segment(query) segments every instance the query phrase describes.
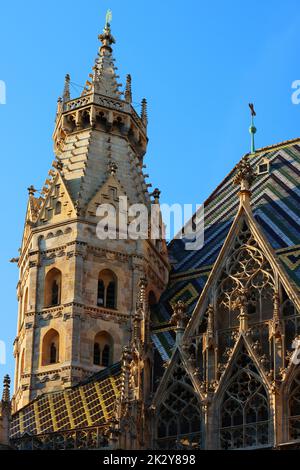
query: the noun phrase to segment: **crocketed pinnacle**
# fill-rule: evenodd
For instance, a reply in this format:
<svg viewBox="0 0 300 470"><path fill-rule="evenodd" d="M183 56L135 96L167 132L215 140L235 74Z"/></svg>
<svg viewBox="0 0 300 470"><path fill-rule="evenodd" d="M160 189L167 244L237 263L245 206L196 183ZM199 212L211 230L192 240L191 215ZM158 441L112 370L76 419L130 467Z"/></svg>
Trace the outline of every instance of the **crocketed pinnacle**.
<svg viewBox="0 0 300 470"><path fill-rule="evenodd" d="M9 375L7 375L4 377L3 386L3 390L2 401L5 402L9 402L10 400L10 383L11 381Z"/></svg>

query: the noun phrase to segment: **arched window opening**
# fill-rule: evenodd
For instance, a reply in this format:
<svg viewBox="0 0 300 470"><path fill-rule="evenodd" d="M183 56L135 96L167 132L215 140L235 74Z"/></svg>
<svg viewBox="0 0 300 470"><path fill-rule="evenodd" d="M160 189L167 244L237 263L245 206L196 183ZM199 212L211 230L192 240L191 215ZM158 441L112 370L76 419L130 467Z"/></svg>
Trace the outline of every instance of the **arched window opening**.
<svg viewBox="0 0 300 470"><path fill-rule="evenodd" d="M42 365L46 365L55 364L59 362L59 334L56 330L52 329L45 334L45 335L43 339L42 348Z"/></svg>
<svg viewBox="0 0 300 470"><path fill-rule="evenodd" d="M256 369L245 350L240 355L235 365L233 378L230 381L224 393L220 409L220 446L222 450L235 449L239 449L255 447L264 447L268 446L270 441L269 416L269 405L267 393L265 388L258 376Z"/></svg>
<svg viewBox="0 0 300 470"><path fill-rule="evenodd" d="M113 361L113 341L111 336L106 332L99 332L95 337L94 342L93 357L93 361L94 365L105 367L109 367Z"/></svg>
<svg viewBox="0 0 300 470"><path fill-rule="evenodd" d="M100 272L98 280L97 303L98 306L107 308L112 309L117 309L117 279L115 275L112 271L108 270L104 270Z"/></svg>
<svg viewBox="0 0 300 470"><path fill-rule="evenodd" d="M50 307L58 305L61 303L61 278L62 280L61 272L56 268L52 268L47 274L45 280L45 296L44 303L45 307Z"/></svg>
<svg viewBox="0 0 300 470"><path fill-rule="evenodd" d="M191 388L182 384L181 382L176 382L171 386L167 395L159 407L157 414L157 447L160 449L170 450L179 449L194 449L201 448L202 435L201 432L202 425L201 408L199 401Z"/></svg>
<svg viewBox="0 0 300 470"><path fill-rule="evenodd" d="M59 286L56 280L54 280L51 287L51 305L58 305L59 303Z"/></svg>
<svg viewBox="0 0 300 470"><path fill-rule="evenodd" d="M100 366L101 364L101 353L100 344L98 343L94 343L94 358L93 362L95 366L96 365Z"/></svg>
<svg viewBox="0 0 300 470"><path fill-rule="evenodd" d="M54 210L55 215L61 214L61 202L59 201L57 201L55 205L55 212Z"/></svg>
<svg viewBox="0 0 300 470"><path fill-rule="evenodd" d="M295 377L290 390L289 399L289 440L300 440L300 374L299 374Z"/></svg>
<svg viewBox="0 0 300 470"><path fill-rule="evenodd" d="M105 299L104 301L105 295L105 288L104 283L102 279L99 279L98 282L98 288L97 301L97 305L100 306L104 306L104 305Z"/></svg>
<svg viewBox="0 0 300 470"><path fill-rule="evenodd" d="M107 287L106 298L106 307L108 308L115 309L115 288L116 286L114 281L110 281Z"/></svg>
<svg viewBox="0 0 300 470"><path fill-rule="evenodd" d="M110 346L107 344L106 344L103 349L102 356L102 363L101 365L105 367L108 367L110 362Z"/></svg>
<svg viewBox="0 0 300 470"><path fill-rule="evenodd" d="M50 348L50 364L54 364L58 362L57 359L57 351L56 346L54 342L52 342Z"/></svg>

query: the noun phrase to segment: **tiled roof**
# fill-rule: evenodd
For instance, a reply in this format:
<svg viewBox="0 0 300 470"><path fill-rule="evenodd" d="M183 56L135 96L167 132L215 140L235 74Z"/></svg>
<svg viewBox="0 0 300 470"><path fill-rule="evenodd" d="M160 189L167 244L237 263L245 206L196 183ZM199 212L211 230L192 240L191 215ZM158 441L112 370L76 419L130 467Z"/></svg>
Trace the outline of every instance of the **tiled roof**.
<svg viewBox="0 0 300 470"><path fill-rule="evenodd" d="M119 362L113 366L102 371L76 386L61 392L52 393L48 393L39 397L17 412L12 416L11 431L11 439L16 439L25 435L35 435L53 433L53 432L104 425L111 419L115 409L116 399L120 395L121 368Z"/></svg>
<svg viewBox="0 0 300 470"><path fill-rule="evenodd" d="M269 161L269 172L258 175L252 186L252 207L255 217L286 271L295 284L300 290L300 143L300 139L295 139L280 144L264 148L250 156L250 161L255 170L262 159ZM159 329L159 322L167 323L171 313L171 303L182 298L188 305L191 314L205 284L211 269L218 256L237 211L239 205L238 188L231 183L236 170L234 168L206 201L204 205L204 244L202 248L196 251L186 251L184 247L184 240L172 240L168 246L172 267L169 285L160 302L158 324L154 326ZM165 346L167 341L170 337L166 327L164 332L157 334L153 333L153 341L165 361L167 356L172 350L172 343Z"/></svg>

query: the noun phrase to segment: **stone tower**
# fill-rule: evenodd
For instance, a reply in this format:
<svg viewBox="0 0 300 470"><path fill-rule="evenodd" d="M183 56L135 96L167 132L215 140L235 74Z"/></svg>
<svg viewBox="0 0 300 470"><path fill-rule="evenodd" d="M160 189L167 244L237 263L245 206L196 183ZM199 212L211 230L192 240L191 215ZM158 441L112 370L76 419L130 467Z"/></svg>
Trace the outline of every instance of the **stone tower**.
<svg viewBox="0 0 300 470"><path fill-rule="evenodd" d="M161 217L159 216L159 236L152 240L148 235L135 239L127 237L118 217L116 224L116 239L101 239L97 230L99 207L107 203L123 216L126 209L119 199L126 200L128 205L141 204L149 210L159 203L159 191L150 194L145 179L143 159L147 148L147 102L143 99L140 116L132 107L131 76L127 76L125 92L120 92L112 50L114 39L111 33L110 25L107 21L100 38L101 43L94 67L81 95L73 99L70 95L70 76L66 76L63 97L59 97L53 138L56 157L40 195L33 186L28 188L29 196L22 244L18 260L19 274L17 293L19 304L17 336L14 345L16 362L15 375L14 410L19 409L40 394L72 386L88 376L120 360L123 349L132 338L136 305L139 301L139 287L141 278L145 280L146 291L145 296L152 304L158 301L167 284L169 268L165 243L161 234ZM149 326L149 307L142 321L145 341L150 343ZM143 362L151 367L151 353Z"/></svg>

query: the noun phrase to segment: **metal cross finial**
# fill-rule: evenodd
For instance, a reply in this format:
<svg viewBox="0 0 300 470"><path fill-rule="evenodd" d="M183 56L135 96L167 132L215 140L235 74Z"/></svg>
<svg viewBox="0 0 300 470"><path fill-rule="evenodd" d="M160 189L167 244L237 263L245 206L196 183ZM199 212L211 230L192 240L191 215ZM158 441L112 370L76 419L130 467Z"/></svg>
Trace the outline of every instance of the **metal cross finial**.
<svg viewBox="0 0 300 470"><path fill-rule="evenodd" d="M256 113L254 109L254 105L253 103L249 103L249 107L251 112L251 116L254 116L252 117L256 116Z"/></svg>

